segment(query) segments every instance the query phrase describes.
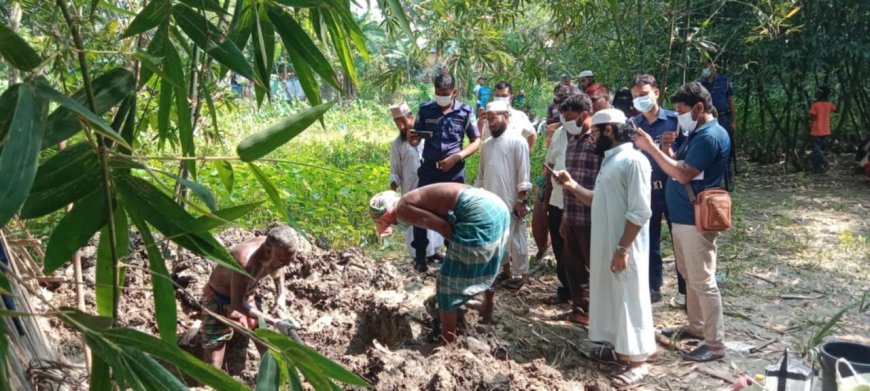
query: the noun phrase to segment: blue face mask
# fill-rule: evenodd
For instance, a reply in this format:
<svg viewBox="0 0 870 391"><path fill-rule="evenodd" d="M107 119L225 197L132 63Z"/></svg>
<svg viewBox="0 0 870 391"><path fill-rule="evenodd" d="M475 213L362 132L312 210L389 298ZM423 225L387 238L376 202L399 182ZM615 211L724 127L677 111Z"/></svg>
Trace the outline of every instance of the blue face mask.
<svg viewBox="0 0 870 391"><path fill-rule="evenodd" d="M633 99L633 106L639 111L643 113L647 113L654 108L655 104L650 94L644 96L640 96Z"/></svg>
<svg viewBox="0 0 870 391"><path fill-rule="evenodd" d="M708 78L710 75L710 69L708 68L704 68L702 72L702 78Z"/></svg>

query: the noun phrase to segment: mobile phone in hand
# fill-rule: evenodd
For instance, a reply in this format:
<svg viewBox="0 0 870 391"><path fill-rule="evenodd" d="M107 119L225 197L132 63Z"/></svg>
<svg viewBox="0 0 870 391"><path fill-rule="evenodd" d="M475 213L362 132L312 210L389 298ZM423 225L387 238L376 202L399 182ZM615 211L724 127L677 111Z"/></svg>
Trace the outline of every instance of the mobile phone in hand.
<svg viewBox="0 0 870 391"><path fill-rule="evenodd" d="M553 169L550 165L546 164L544 164L544 166L545 170L549 172L551 175L554 174L554 170Z"/></svg>
<svg viewBox="0 0 870 391"><path fill-rule="evenodd" d="M425 139L431 139L433 135L433 131L413 131L411 132L420 138Z"/></svg>

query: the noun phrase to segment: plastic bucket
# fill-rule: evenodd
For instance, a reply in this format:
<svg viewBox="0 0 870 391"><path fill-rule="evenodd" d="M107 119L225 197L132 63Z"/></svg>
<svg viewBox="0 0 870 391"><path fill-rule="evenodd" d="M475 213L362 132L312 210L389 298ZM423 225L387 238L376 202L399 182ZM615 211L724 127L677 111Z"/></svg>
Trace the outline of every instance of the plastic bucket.
<svg viewBox="0 0 870 391"><path fill-rule="evenodd" d="M836 372L835 365L838 358L843 358L849 362L857 373L870 373L870 346L857 343L844 341L830 341L822 344L820 348L820 358L822 369L822 391L837 391L836 376Z"/></svg>

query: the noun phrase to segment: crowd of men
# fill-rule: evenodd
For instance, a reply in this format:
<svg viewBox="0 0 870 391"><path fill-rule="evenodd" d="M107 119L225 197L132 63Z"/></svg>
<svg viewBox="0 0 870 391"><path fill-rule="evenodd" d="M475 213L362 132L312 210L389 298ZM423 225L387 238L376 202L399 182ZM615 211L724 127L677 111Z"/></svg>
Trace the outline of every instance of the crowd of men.
<svg viewBox="0 0 870 391"><path fill-rule="evenodd" d="M639 384L647 374L645 362L655 351L655 332L672 339L691 338L701 341L696 349L683 353L686 360L702 362L723 359L725 352L721 297L716 281L717 233L700 231L695 225L693 195L712 188L730 188L731 133L734 129L735 112L730 81L707 62L702 80L684 84L669 98L673 111L662 107L661 92L653 75L636 75L630 85L612 96L609 87L596 81L593 71L581 71L575 85L568 74L563 74L546 115L546 155L544 167L530 167L530 154L539 135L526 113L512 107L517 101L511 84L502 80L490 89L485 78L478 79L474 107L458 101L454 79L445 72L434 78L435 99L420 105L415 116L404 102L390 109L400 133L393 145L390 162L390 191L379 193L369 202L380 236L389 235L394 225L405 228L409 253L418 272L426 272L432 263L441 262L436 288L442 339L448 343L456 340L457 309L477 294L484 293L483 319L491 320L495 286L505 287L521 294L529 292L529 248L527 216L534 213L533 230L546 229L540 249L552 243L559 286L547 302L571 306L556 319L588 326L592 355L601 360L622 363L626 369L612 380L617 388ZM670 228L678 278L679 302L684 303L689 318L685 327L654 329L651 304L662 301L663 265L661 251L663 217ZM533 213L529 208L532 170L541 169L546 179ZM480 156L476 178L466 178L464 161L478 151ZM446 254L439 258L431 244L444 240ZM464 184L473 179L474 187Z"/></svg>

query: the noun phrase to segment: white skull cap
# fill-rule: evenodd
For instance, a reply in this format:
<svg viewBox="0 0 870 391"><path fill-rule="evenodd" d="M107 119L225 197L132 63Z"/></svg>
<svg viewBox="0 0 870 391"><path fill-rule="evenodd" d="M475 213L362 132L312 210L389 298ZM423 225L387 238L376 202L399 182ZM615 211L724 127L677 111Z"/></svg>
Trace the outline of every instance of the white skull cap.
<svg viewBox="0 0 870 391"><path fill-rule="evenodd" d="M401 103L390 107L390 111L393 118L397 118L407 116L411 112L406 102Z"/></svg>

